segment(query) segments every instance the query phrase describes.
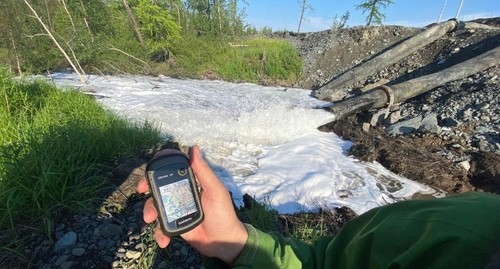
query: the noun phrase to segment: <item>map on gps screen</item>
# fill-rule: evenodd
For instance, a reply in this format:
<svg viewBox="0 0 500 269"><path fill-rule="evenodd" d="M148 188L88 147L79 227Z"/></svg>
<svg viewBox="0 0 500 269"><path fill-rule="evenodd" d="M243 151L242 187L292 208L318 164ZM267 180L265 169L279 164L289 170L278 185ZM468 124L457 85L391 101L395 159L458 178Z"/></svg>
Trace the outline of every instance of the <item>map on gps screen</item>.
<svg viewBox="0 0 500 269"><path fill-rule="evenodd" d="M178 219L188 215L197 211L195 202L188 179L184 179L174 183L165 185L159 187L162 201L168 218L168 222L172 222Z"/></svg>

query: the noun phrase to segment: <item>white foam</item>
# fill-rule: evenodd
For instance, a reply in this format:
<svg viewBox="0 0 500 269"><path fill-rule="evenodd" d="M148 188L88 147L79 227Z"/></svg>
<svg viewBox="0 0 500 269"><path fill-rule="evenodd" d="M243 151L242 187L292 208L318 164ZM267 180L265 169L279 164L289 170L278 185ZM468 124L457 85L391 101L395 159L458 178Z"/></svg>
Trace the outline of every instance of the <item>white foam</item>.
<svg viewBox="0 0 500 269"><path fill-rule="evenodd" d="M112 110L130 119L142 122L147 120L161 127L164 133L187 145L199 144L213 168L233 194L236 203L240 206L242 194L247 193L262 201L267 201L280 212L314 211L321 207L348 206L359 214L374 207L410 197L416 193L434 193L432 189L389 172L380 165L362 163L344 154L351 145L331 133L321 133L315 128L334 119L332 114L319 108L327 103L309 97L310 91L259 86L251 84L238 84L216 81L183 80L161 77L143 77L89 76L89 84L81 84L74 74L57 73L52 78L58 86L71 85L87 91L91 90L97 95L104 97L98 100Z"/></svg>

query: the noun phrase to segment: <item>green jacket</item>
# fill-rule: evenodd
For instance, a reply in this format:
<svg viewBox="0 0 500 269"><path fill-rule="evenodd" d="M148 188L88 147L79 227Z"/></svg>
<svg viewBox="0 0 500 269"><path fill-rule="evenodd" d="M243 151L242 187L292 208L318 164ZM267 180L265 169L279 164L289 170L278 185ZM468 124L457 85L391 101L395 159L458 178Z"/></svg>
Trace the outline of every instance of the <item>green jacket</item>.
<svg viewBox="0 0 500 269"><path fill-rule="evenodd" d="M316 241L314 245L308 245L298 240L287 238L275 233L265 233L248 225L249 238L243 251L232 267L237 268L376 268L485 268L489 263L492 268L500 268L500 196L491 194L477 193L469 193L438 199L404 201L371 210L346 224L336 237L323 237Z"/></svg>

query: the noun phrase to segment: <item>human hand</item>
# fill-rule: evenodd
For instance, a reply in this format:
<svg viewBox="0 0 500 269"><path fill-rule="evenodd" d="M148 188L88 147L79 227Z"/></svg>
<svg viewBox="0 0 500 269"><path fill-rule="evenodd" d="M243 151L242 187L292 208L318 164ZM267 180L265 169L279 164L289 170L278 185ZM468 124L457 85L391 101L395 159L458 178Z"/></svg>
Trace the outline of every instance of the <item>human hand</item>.
<svg viewBox="0 0 500 269"><path fill-rule="evenodd" d="M233 207L230 195L226 188L204 160L198 147L194 146L190 152L190 157L191 167L202 190L201 195L201 202L204 213L204 220L199 226L180 236L185 240L202 254L209 257L216 257L231 265L234 262L244 247L248 236L247 230L237 217ZM153 199L149 198L145 203L143 213L143 218L146 223L150 223L156 220L158 216ZM161 248L167 247L171 239L163 233L159 225L157 225L154 234L155 239ZM144 178L138 182L137 190L140 194L149 192L149 187L146 179Z"/></svg>

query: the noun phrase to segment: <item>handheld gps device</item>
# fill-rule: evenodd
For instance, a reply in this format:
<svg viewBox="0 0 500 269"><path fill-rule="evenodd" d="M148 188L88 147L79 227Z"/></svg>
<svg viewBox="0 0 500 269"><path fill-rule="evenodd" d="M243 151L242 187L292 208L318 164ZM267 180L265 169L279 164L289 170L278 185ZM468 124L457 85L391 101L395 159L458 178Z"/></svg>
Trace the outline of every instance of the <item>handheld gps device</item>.
<svg viewBox="0 0 500 269"><path fill-rule="evenodd" d="M200 196L195 178L190 166L189 157L180 151L172 149L165 149L156 153L153 159L149 161L146 167L146 175L159 217L159 221L162 229L166 235L171 236L179 235L188 232L202 222L204 216L201 205Z"/></svg>

